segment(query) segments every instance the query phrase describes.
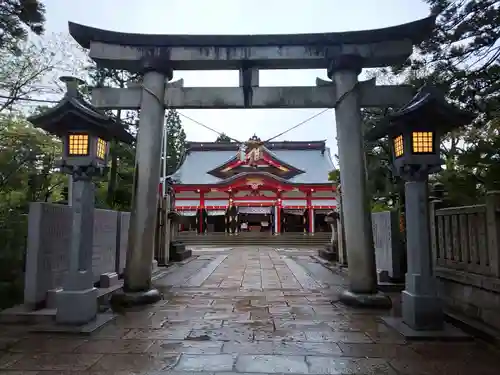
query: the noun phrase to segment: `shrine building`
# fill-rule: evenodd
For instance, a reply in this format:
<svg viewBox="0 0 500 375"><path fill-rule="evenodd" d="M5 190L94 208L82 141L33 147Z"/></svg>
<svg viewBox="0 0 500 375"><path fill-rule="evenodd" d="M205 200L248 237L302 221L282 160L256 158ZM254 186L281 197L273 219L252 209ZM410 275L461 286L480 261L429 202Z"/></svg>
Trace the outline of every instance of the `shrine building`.
<svg viewBox="0 0 500 375"><path fill-rule="evenodd" d="M237 143L189 142L179 168L172 176L174 183L176 210L183 218L180 230L206 234L215 232L233 234L243 232L265 232L269 234L280 234L291 232L309 233L329 231L329 227L324 220L325 214L337 207L335 187L328 179L329 172L335 169L330 152L324 141L306 141L262 142L254 135L242 149Z"/></svg>

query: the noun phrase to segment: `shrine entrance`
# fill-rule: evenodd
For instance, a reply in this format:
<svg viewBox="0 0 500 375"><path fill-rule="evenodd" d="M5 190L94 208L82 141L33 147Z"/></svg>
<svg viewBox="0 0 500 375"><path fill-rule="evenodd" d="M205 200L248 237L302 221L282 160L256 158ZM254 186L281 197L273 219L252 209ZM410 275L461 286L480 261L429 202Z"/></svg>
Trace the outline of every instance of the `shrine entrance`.
<svg viewBox="0 0 500 375"><path fill-rule="evenodd" d="M144 73L141 86L125 88L97 88L92 91L92 104L101 109L140 109L140 124L137 142L136 169L124 289L148 291L151 287L151 263L156 225L157 200L163 125L165 108L189 109L262 108L335 108L342 195L343 224L349 265L349 289L341 298L354 299L360 304L371 303L378 298L370 208L367 197L362 125L360 107L401 107L409 102L413 95L412 87L400 85L377 86L374 80L359 82L358 77L363 68L385 67L405 62L413 51L413 45L429 37L435 26L435 15L410 23L382 29L335 33L288 35L160 35L133 34L107 31L69 22L70 35L83 47L89 50L89 56L101 67ZM330 81L318 79L315 86L303 87L259 87L259 69L326 69ZM166 83L173 78L174 70L238 70L240 74L240 87L183 87L182 82Z"/></svg>
<svg viewBox="0 0 500 375"><path fill-rule="evenodd" d="M273 222L272 211L272 207L247 206L249 207L239 207L239 220L240 232L243 233L247 232L252 233L272 233Z"/></svg>
<svg viewBox="0 0 500 375"><path fill-rule="evenodd" d="M224 233L226 229L225 218L226 212L223 208L218 210L207 210L207 232L212 233Z"/></svg>

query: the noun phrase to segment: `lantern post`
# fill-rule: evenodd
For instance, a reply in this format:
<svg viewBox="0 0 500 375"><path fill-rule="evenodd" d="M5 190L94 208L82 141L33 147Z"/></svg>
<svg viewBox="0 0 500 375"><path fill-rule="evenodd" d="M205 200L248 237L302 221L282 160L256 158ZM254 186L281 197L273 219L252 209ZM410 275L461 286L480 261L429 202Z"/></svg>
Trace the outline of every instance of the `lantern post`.
<svg viewBox="0 0 500 375"><path fill-rule="evenodd" d="M111 118L96 110L86 102L78 91L78 86L84 82L74 77L60 77L66 85L67 90L63 99L54 107L29 119L35 126L59 137L62 141L62 157L59 163L61 171L71 176L72 186L69 190L71 191L72 220L70 242L68 253L67 273L63 281L63 290L57 294L56 305L56 323L70 325L83 325L96 319L98 307L98 292L94 285L94 280L92 268L94 212L95 193L92 178L103 175L107 169L110 140L114 138L128 143L132 143L133 137Z"/></svg>
<svg viewBox="0 0 500 375"><path fill-rule="evenodd" d="M442 335L449 336L449 330L444 324L444 317L441 300L438 294L437 283L433 273L433 262L430 241L430 235L428 197L428 176L441 170L442 161L440 157L440 142L443 135L453 129L472 122L474 117L469 113L448 104L443 95L434 88L424 87L406 106L383 119L373 130L366 135L367 139L374 140L388 136L391 149L395 173L405 180L406 231L407 243L407 269L405 289L402 293L402 319L388 318L383 319L407 337L415 336L421 338L430 332L430 336Z"/></svg>

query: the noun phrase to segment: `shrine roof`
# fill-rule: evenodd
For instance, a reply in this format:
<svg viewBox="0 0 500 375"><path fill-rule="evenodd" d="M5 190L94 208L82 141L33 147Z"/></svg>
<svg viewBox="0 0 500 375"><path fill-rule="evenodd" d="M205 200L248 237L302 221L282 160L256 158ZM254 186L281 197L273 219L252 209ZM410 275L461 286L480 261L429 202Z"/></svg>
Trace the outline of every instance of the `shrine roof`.
<svg viewBox="0 0 500 375"><path fill-rule="evenodd" d="M328 173L335 169L332 160L329 148L325 146L325 141L313 141L309 142L275 142L264 145L275 157L304 172L287 180L293 184L331 184L328 180ZM206 173L234 158L238 149L238 145L234 143L211 143L189 142L188 149L183 162L177 172L172 176L178 184L193 185L207 185L220 183L225 180Z"/></svg>
<svg viewBox="0 0 500 375"><path fill-rule="evenodd" d="M431 32L435 25L435 15L409 23L383 28L367 30L324 33L266 35L176 35L128 33L105 30L75 23L69 21L69 31L73 38L84 48L90 48L91 41L113 44L133 46L200 47L237 47L260 46L320 46L344 44L357 44L374 43L397 39L408 39L415 43L420 42Z"/></svg>

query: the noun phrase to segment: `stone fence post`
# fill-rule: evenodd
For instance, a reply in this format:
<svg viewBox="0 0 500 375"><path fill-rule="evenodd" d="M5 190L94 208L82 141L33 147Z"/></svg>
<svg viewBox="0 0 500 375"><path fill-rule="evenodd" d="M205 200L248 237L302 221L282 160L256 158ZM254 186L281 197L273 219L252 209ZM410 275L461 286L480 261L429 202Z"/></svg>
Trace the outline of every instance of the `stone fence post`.
<svg viewBox="0 0 500 375"><path fill-rule="evenodd" d="M432 264L433 268L436 266L438 257L438 232L436 216L436 211L442 208L446 207L445 201L445 197L446 193L444 187L444 185L438 182L439 183L434 183L430 189L429 200L429 226L430 242L432 254Z"/></svg>
<svg viewBox="0 0 500 375"><path fill-rule="evenodd" d="M444 206L444 201L440 199L436 199L433 197L431 197L431 201L429 203L429 226L430 240L432 255L432 260L433 258L432 265L434 269L438 258L438 242L437 238L438 234L436 216L436 211Z"/></svg>
<svg viewBox="0 0 500 375"><path fill-rule="evenodd" d="M493 274L496 277L500 277L500 214L499 216L500 208L500 191L491 191L487 192L485 205L486 207L486 222L487 242L487 248L490 266Z"/></svg>

